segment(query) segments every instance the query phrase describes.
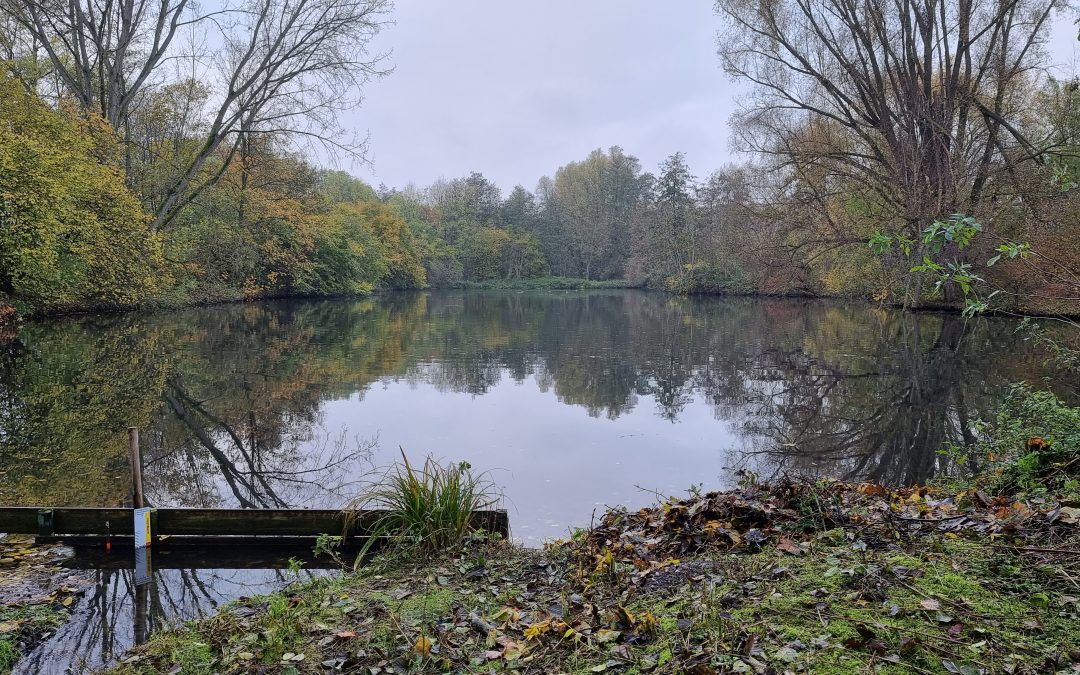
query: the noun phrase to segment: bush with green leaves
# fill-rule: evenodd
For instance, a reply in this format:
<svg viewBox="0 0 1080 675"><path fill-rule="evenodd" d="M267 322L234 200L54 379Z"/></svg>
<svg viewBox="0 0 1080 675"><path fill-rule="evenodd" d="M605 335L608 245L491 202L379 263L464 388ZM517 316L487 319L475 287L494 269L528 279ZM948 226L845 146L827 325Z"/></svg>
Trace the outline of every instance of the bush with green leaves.
<svg viewBox="0 0 1080 675"><path fill-rule="evenodd" d="M684 266L680 271L666 280L665 284L668 290L674 293L685 294L705 293L714 294L733 293L738 294L754 292L755 286L744 271L733 263L707 264L698 263Z"/></svg>
<svg viewBox="0 0 1080 675"><path fill-rule="evenodd" d="M1022 385L1016 385L1011 390L994 420L983 427L985 440L982 445L994 470L987 473L991 477L989 486L1002 493L1046 491L1062 494L1076 493L1080 487L1080 408L1067 405L1050 391L1033 391Z"/></svg>

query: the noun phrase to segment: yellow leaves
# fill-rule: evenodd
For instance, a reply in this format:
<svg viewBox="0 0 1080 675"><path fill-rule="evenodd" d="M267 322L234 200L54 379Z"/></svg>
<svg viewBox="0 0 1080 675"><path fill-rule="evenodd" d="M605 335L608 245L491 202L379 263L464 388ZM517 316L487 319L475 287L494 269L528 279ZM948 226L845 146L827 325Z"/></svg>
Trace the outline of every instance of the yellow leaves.
<svg viewBox="0 0 1080 675"><path fill-rule="evenodd" d="M523 634L526 640L536 640L553 629L551 620L540 622L541 623L532 624L526 627Z"/></svg>
<svg viewBox="0 0 1080 675"><path fill-rule="evenodd" d="M614 563L612 551L609 549L605 548L603 552L599 557L595 566L594 573L601 574L613 567Z"/></svg>
<svg viewBox="0 0 1080 675"><path fill-rule="evenodd" d="M500 621L504 627L511 624L515 624L521 620L522 616L520 610L510 606L505 606L496 613L492 618L496 621Z"/></svg>
<svg viewBox="0 0 1080 675"><path fill-rule="evenodd" d="M654 634L658 631L659 625L657 619L650 611L646 610L638 614L636 628L638 633L648 635Z"/></svg>
<svg viewBox="0 0 1080 675"><path fill-rule="evenodd" d="M0 263L13 281L12 296L35 308L61 309L102 303L131 304L156 288L163 260L158 236L149 230L149 219L134 194L128 189L122 169L115 162L118 146L110 131L88 117L50 108L12 79L0 76L0 143L0 206L6 226L0 229Z"/></svg>
<svg viewBox="0 0 1080 675"><path fill-rule="evenodd" d="M412 651L423 659L427 659L431 657L432 647L432 643L430 639L425 636L421 635L412 646Z"/></svg>

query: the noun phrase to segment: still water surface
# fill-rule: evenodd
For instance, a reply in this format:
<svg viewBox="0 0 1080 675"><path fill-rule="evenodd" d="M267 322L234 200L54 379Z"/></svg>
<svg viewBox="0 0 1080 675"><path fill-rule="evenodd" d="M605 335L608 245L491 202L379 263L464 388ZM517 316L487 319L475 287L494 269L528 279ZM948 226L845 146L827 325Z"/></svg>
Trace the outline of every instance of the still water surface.
<svg viewBox="0 0 1080 675"><path fill-rule="evenodd" d="M390 295L372 299L276 302L31 323L0 347L0 504L122 506L129 494L125 429L141 427L148 499L155 505L214 507L340 506L356 494L357 482L406 453L415 460L429 453L488 471L506 493L514 537L532 546L588 522L593 511L614 504L637 506L701 483L708 489L730 485L738 468L767 476L784 472L866 478L895 483L919 482L948 467L937 451L948 443L971 442L973 421L990 416L995 399L1011 381L1042 379L1042 363L1010 320L896 312L865 305L815 301L687 298L637 291L515 293L441 292ZM236 595L225 581L206 584L216 601ZM189 616L190 602L160 616ZM122 575L107 587L121 598Z"/></svg>

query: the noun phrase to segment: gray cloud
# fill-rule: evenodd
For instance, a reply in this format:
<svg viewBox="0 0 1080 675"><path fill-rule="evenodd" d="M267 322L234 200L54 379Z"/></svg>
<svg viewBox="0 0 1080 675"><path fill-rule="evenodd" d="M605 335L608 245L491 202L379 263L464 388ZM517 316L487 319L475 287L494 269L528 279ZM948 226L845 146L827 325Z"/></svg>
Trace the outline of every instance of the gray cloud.
<svg viewBox="0 0 1080 675"><path fill-rule="evenodd" d="M714 37L720 25L709 0L548 0L527 3L514 0L396 0L395 21L379 38L376 49L393 50L394 74L367 87L365 104L344 120L349 127L370 131L372 167L353 167L353 172L374 183L403 186L411 181L423 186L440 177L455 177L479 170L506 190L519 183L531 189L538 178L596 148L619 144L651 170L672 151L685 151L692 168L700 177L739 157L730 151L727 120L736 107L738 89L721 70ZM1049 49L1054 64L1073 64L1077 30L1070 16L1060 16L1055 23Z"/></svg>

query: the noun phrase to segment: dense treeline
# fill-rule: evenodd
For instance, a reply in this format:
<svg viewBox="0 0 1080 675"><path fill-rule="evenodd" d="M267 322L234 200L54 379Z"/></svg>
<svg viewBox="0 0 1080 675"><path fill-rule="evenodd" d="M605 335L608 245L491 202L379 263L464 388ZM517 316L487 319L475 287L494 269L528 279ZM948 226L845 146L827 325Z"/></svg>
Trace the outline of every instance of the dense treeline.
<svg viewBox="0 0 1080 675"><path fill-rule="evenodd" d="M26 312L159 304L181 304L275 296L361 294L380 288L416 288L551 276L627 282L675 291L849 296L913 306L958 302L976 280L997 291L1002 306L1075 311L1080 298L1080 161L1080 91L1075 83L1037 75L1054 0L975 1L956 8L936 0L909 0L869 19L849 0L777 3L748 12L740 0L717 2L724 29L719 50L726 70L751 84L752 96L732 124L737 144L752 152L752 161L696 178L678 151L650 172L620 147L599 149L540 178L532 192L520 185L506 193L480 172L419 187L375 189L343 172L317 169L320 147L362 156L362 143L346 141L335 115L359 99L364 82L383 73L381 56L365 51L389 8L387 0L299 0L294 6L261 1L237 8L228 26L182 0L60 1L70 12L33 0L3 0L0 4L0 95L0 300ZM926 228L953 213L971 214L983 227L975 242L927 241ZM220 49L195 56L172 44L178 24L219 35ZM1029 246L991 269L985 265L999 247L1017 242ZM190 73L162 67L169 60L191 64ZM853 36L837 47L833 35Z"/></svg>

